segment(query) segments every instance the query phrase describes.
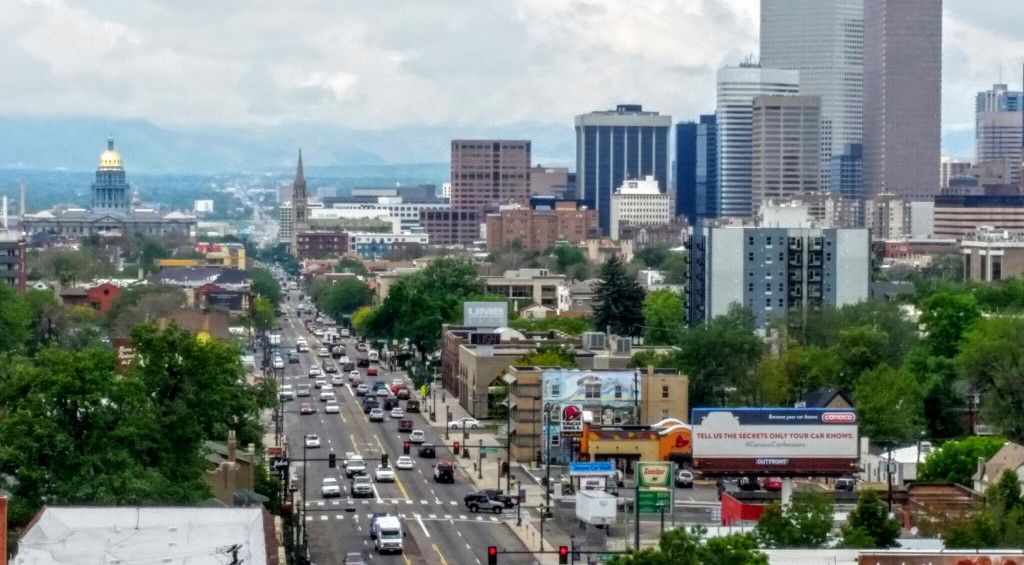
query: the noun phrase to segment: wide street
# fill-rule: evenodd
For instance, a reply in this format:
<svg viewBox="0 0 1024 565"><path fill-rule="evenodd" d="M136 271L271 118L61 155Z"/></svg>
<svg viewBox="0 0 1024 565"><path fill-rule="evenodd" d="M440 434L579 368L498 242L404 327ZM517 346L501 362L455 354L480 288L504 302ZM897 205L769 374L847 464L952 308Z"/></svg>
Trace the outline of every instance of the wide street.
<svg viewBox="0 0 1024 565"><path fill-rule="evenodd" d="M512 551L527 551L505 523L516 519L514 509L498 515L488 513L474 514L465 507L462 497L474 490L465 473L470 472L460 458L455 484L438 484L433 481L432 466L435 461L455 458L444 443L443 433L426 424L427 413L410 415L416 427L427 434L427 442L437 445L438 460L417 458L417 445L412 444L410 454L416 463L413 470L396 470L397 478L394 483L374 484L374 498L352 499L342 463L346 452L356 452L366 458L368 474L372 476L382 453L387 453L392 463L403 453L403 443L409 435L398 433L397 423L388 418L382 423L370 423L363 413L360 400L348 384L335 388L341 414L326 414L317 389L308 398L300 397L285 403L285 433L292 464L298 468L298 493L304 501L304 518L312 561L320 564L341 563L346 553L360 551L367 561L381 563L436 563L444 565L485 563L486 547L493 545ZM282 304L287 316L280 321L284 354L295 349L296 337L305 337L310 347L298 364L285 364L284 382L294 386L315 381L307 376L309 367L323 361L315 355L321 343L307 331L295 314L299 292L290 292L290 300ZM407 534L403 555L380 555L375 552L369 534L370 516L375 512L387 512L399 517ZM342 497L325 500L319 493L324 477L337 477L342 487ZM504 554L501 563L536 563L532 556ZM318 434L323 447L305 450L303 439L306 434ZM366 353L356 351L355 340L345 339L347 354L354 360ZM378 379L389 383L402 374L391 374L375 363L381 372ZM304 403L310 403L318 411L311 415L299 415L299 406ZM327 460L330 453L336 453L338 468L330 468ZM361 368L365 383L366 369Z"/></svg>

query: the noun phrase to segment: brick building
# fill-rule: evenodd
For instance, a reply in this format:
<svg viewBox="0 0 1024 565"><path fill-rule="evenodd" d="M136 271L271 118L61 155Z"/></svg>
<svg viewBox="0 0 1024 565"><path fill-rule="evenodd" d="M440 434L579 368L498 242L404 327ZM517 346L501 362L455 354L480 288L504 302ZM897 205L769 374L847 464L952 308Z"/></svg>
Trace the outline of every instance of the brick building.
<svg viewBox="0 0 1024 565"><path fill-rule="evenodd" d="M556 241L563 239L570 244L576 244L586 241L590 232L599 228L597 211L580 206L576 201L556 201L553 210L538 210L522 207L507 209L487 216L487 249L499 249L516 240L520 241L527 250L542 251L555 245Z"/></svg>
<svg viewBox="0 0 1024 565"><path fill-rule="evenodd" d="M304 231L297 234L297 255L300 260L345 255L349 250L349 238L347 232L339 231L315 230L317 231Z"/></svg>

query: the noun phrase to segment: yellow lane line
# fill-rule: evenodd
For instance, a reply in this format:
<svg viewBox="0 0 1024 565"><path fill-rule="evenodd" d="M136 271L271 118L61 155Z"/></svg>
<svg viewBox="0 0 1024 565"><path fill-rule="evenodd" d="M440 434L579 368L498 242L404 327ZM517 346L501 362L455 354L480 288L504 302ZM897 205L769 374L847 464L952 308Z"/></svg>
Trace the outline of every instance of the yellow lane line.
<svg viewBox="0 0 1024 565"><path fill-rule="evenodd" d="M437 553L440 559L442 565L448 565L442 553L436 544L431 544L433 548Z"/></svg>
<svg viewBox="0 0 1024 565"><path fill-rule="evenodd" d="M407 499L409 498L408 494L406 490L398 477L397 469L396 471L395 476L395 483L399 488L403 496L403 498ZM374 438L377 442L379 446L382 454L388 452L383 445L378 435L374 434Z"/></svg>

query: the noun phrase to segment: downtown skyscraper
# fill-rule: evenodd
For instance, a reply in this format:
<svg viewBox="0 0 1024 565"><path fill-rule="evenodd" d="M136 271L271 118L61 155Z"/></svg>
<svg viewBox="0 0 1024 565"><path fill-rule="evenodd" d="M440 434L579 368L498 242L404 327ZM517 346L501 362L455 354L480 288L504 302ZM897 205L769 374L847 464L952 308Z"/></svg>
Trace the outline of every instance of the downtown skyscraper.
<svg viewBox="0 0 1024 565"><path fill-rule="evenodd" d="M911 198L927 198L940 192L942 33L942 0L864 0L864 175L865 189L869 196L888 193Z"/></svg>
<svg viewBox="0 0 1024 565"><path fill-rule="evenodd" d="M762 67L800 71L800 95L820 96L821 102L821 173L820 186L829 187L830 158L841 154L849 144L861 143L863 134L864 0L761 0L760 54Z"/></svg>

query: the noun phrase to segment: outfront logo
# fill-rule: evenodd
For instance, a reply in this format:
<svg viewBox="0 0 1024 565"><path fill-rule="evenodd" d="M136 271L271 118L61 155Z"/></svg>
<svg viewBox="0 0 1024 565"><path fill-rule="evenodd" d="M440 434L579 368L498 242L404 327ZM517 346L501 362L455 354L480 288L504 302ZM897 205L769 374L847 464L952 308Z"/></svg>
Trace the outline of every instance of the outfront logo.
<svg viewBox="0 0 1024 565"><path fill-rule="evenodd" d="M837 413L831 412L827 412L821 415L822 422L827 423L854 423L856 420L856 414L852 412L841 412Z"/></svg>

